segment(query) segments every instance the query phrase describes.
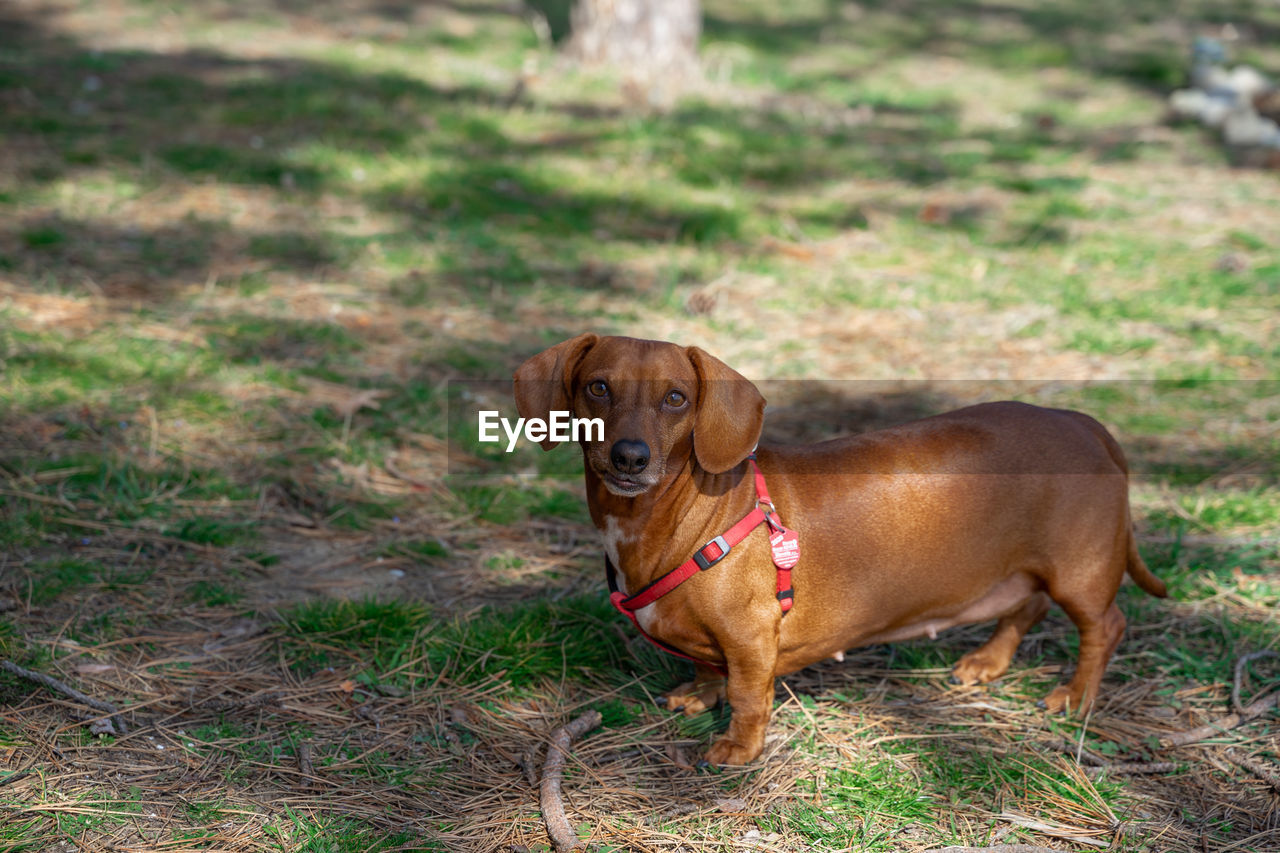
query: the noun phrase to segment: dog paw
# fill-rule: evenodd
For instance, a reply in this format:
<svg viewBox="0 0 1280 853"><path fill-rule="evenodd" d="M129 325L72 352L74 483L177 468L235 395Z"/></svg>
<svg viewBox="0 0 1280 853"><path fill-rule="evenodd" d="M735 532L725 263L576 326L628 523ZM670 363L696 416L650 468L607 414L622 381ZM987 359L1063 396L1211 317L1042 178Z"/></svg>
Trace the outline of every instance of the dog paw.
<svg viewBox="0 0 1280 853"><path fill-rule="evenodd" d="M731 740L727 737L723 737L715 742L708 751L706 757L707 762L712 765L746 765L759 756L763 749L763 745L753 748L744 746Z"/></svg>
<svg viewBox="0 0 1280 853"><path fill-rule="evenodd" d="M1008 670L1007 662L1002 665L1001 662L980 651L975 651L963 656L953 669L950 683L969 686L991 682L1001 677Z"/></svg>
<svg viewBox="0 0 1280 853"><path fill-rule="evenodd" d="M657 699L657 703L675 713L682 713L686 716L694 716L715 707L718 703L724 700L725 690L723 683L715 686L700 686L691 682L680 685Z"/></svg>
<svg viewBox="0 0 1280 853"><path fill-rule="evenodd" d="M1075 695L1070 687L1064 685L1054 689L1042 700L1036 704L1051 714L1067 714L1080 707L1080 697Z"/></svg>

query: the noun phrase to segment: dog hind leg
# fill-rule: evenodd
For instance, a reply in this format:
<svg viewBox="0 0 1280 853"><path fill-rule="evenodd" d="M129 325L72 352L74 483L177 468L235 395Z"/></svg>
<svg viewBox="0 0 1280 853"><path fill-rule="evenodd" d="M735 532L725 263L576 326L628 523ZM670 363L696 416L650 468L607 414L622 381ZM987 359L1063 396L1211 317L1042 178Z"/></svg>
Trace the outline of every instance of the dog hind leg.
<svg viewBox="0 0 1280 853"><path fill-rule="evenodd" d="M1000 618L993 634L981 647L964 655L953 669L951 681L956 684L971 685L993 681L1006 672L1018 647L1027 631L1042 619L1050 606L1050 598L1043 592L1036 592L1031 595L1015 610Z"/></svg>
<svg viewBox="0 0 1280 853"><path fill-rule="evenodd" d="M1051 713L1081 711L1097 698L1100 683L1107 664L1123 636L1126 620L1113 600L1101 615L1064 604L1065 608L1080 632L1080 651L1077 669L1071 681L1052 690L1041 703Z"/></svg>
<svg viewBox="0 0 1280 853"><path fill-rule="evenodd" d="M695 681L681 684L656 698L655 703L676 713L682 713L686 716L693 716L713 708L726 698L726 685L724 675L709 667L695 664Z"/></svg>

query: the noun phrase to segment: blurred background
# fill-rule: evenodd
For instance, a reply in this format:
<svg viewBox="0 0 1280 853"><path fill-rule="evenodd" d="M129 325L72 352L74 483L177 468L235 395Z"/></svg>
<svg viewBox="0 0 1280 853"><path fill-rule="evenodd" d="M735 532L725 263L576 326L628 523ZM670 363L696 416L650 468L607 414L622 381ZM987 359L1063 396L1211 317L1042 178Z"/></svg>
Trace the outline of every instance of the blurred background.
<svg viewBox="0 0 1280 853"><path fill-rule="evenodd" d="M89 711L14 674L0 677L0 849L478 849L547 843L516 758L581 705L604 702L606 725L576 801L586 834L631 849L910 849L995 838L1128 849L1275 849L1275 781L1194 748L1170 757L1150 744L1225 713L1238 655L1277 647L1280 363L1280 5L1273 0L754 2L294 0L12 0L0 8L0 656L129 709L127 734L80 726ZM864 381L774 384L771 437L807 440L894 423L972 401L1007 396L1086 409L1116 431L1131 456L1143 553L1179 599L1167 604L1124 594L1132 630L1109 674L1116 700L1091 724L1044 722L1027 711L1073 656L1074 633L1060 613L1033 635L1004 691L958 710L945 668L982 635L961 630L939 644L873 650L787 680L775 727L786 735L760 767L709 778L686 769L726 717L671 721L643 703L684 671L629 645L602 599L598 543L585 515L574 453L495 455L467 442L477 398L514 415L502 384L528 355L585 330L698 344L752 379ZM1087 773L1051 747L1064 737L1114 759L1176 762L1160 776ZM1278 774L1276 735L1249 731L1241 748ZM894 731L937 742L905 748Z"/></svg>

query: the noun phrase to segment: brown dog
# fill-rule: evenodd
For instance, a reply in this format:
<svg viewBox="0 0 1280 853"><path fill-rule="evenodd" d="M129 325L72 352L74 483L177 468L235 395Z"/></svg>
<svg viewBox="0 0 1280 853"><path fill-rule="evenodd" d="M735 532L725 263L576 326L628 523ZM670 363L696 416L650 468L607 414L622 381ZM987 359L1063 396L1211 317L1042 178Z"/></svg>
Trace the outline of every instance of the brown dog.
<svg viewBox="0 0 1280 853"><path fill-rule="evenodd" d="M745 764L760 755L774 695L774 678L858 646L929 636L951 626L997 619L992 639L957 662L952 679L965 685L991 681L1005 673L1022 637L1056 601L1080 631L1079 664L1072 680L1050 692L1042 703L1052 712L1082 709L1096 698L1105 666L1121 638L1126 621L1113 601L1126 570L1146 592L1164 597L1165 585L1146 568L1135 547L1128 502L1127 467L1120 447L1099 423L1083 414L1010 402L979 405L882 431L805 446L760 447L756 456L777 514L722 555L726 541L707 545L757 508L760 488L748 459L761 433L765 401L753 384L700 348L586 333L532 357L515 372L515 398L521 416L544 418L558 409L605 422L604 441L582 441L589 508L623 588L639 604L646 587L689 560L688 580L645 603L633 615L642 631L697 661L695 680L666 694L667 707L693 715L726 698L733 708L729 729L706 756L714 764ZM777 517L798 534L800 556L788 596L770 548Z"/></svg>

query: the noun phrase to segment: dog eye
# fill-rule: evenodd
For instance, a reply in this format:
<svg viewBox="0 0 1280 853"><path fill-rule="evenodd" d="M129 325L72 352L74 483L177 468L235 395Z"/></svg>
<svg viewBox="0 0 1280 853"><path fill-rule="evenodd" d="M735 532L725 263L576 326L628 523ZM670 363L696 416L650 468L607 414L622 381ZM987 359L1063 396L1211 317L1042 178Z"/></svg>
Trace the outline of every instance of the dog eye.
<svg viewBox="0 0 1280 853"><path fill-rule="evenodd" d="M665 398L665 403L672 408L679 408L683 406L686 401L685 395L678 391L672 389Z"/></svg>
<svg viewBox="0 0 1280 853"><path fill-rule="evenodd" d="M590 394L595 397L603 397L607 395L609 390L607 384L601 380L595 380L588 384L587 389Z"/></svg>

